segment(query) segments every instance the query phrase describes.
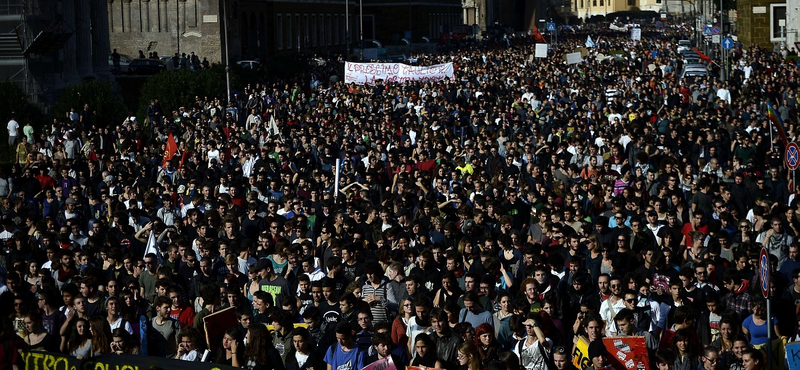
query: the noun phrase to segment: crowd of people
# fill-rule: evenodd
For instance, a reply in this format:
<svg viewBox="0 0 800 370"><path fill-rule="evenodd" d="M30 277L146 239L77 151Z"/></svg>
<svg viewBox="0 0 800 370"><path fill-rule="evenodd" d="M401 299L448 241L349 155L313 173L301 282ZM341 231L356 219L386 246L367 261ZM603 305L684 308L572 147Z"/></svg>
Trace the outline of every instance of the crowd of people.
<svg viewBox="0 0 800 370"><path fill-rule="evenodd" d="M727 81L712 76L681 80L677 76L685 62L675 48L691 29L644 27L642 41L630 41L630 34L583 30L550 47L548 59L533 58L535 39L512 36L499 41L464 43L443 53L413 56L419 65L454 62L455 77L440 82L365 85L344 85L342 57L316 64L303 74L242 86L234 97L200 97L189 107L161 107L155 98L145 119L99 123L88 108L57 119L40 134L9 121L10 144L24 147L18 163L0 173L0 200L3 282L0 293L0 369L22 367L19 351L42 350L83 358L112 353L139 354L265 370L355 370L388 357L399 370L411 365L451 370L516 369L573 369L573 348L581 339L588 343L588 366L598 369L610 367L604 337L644 336L651 365L661 370L764 370L768 362L758 348L771 338L800 339L800 255L797 186L783 164L784 143L767 114L770 102L790 141L797 136L798 69L779 55L756 46L732 51ZM221 343L205 343L203 317L231 307L239 323L227 329ZM759 291L758 254L762 247L770 251L770 293L775 315L768 317ZM578 64L566 64L564 55L583 46L587 35L597 41Z"/></svg>

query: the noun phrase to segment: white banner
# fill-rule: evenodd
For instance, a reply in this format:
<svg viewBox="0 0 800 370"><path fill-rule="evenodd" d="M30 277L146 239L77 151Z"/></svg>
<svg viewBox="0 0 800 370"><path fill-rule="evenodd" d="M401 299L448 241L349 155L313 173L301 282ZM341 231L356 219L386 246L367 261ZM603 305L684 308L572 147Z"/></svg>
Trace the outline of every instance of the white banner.
<svg viewBox="0 0 800 370"><path fill-rule="evenodd" d="M581 62L582 61L582 57L580 52L572 52L574 53L570 53L566 54L566 58L567 64L576 64Z"/></svg>
<svg viewBox="0 0 800 370"><path fill-rule="evenodd" d="M453 63L440 64L429 66L412 66L400 63L356 63L346 62L345 69L345 83L354 83L360 85L366 84L370 85L374 84L379 80L386 82L429 81L440 81L446 78L453 78L454 74Z"/></svg>
<svg viewBox="0 0 800 370"><path fill-rule="evenodd" d="M535 46L535 57L538 58L547 58L548 50L548 45L544 43L537 43Z"/></svg>

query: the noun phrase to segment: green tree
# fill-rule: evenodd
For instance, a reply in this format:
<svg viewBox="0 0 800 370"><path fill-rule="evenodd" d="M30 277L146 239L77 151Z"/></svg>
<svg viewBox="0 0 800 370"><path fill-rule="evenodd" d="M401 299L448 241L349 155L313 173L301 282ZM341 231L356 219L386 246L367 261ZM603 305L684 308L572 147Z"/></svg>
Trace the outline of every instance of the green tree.
<svg viewBox="0 0 800 370"><path fill-rule="evenodd" d="M55 107L53 109L53 115L59 117L63 117L71 108L75 108L78 113L82 111L85 104L89 105L90 109L96 113L94 117L94 122L111 125L115 125L122 122L127 114L123 101L115 91L113 86L110 82L100 81L87 81L68 87L58 96Z"/></svg>
<svg viewBox="0 0 800 370"><path fill-rule="evenodd" d="M215 65L211 68L200 70L181 69L176 71L164 71L156 75L149 77L142 88L139 106L141 110L139 114L144 119L148 118L145 111L151 100L155 98L159 99L163 114L167 117L171 117L171 112L183 106L188 108L196 102L195 97L223 97L226 93L226 74L224 65ZM231 77L231 86L237 86L239 79L236 73L232 70Z"/></svg>

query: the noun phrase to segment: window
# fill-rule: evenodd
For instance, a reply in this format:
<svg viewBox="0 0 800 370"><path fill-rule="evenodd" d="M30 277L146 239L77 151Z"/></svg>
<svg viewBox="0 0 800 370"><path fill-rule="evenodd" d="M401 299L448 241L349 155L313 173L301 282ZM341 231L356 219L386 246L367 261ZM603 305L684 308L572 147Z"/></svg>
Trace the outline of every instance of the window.
<svg viewBox="0 0 800 370"><path fill-rule="evenodd" d="M302 35L303 41L303 46L307 48L308 47L310 46L310 31L309 18L308 14L304 14L303 17L303 37Z"/></svg>
<svg viewBox="0 0 800 370"><path fill-rule="evenodd" d="M327 34L326 36L328 45L335 45L339 44L339 31L338 16L327 14L327 21L326 26L327 30Z"/></svg>
<svg viewBox="0 0 800 370"><path fill-rule="evenodd" d="M787 18L786 15L786 4L770 4L770 42L783 42L785 34L789 25L785 24ZM782 35L782 27L784 33ZM783 24L783 27L780 26Z"/></svg>
<svg viewBox="0 0 800 370"><path fill-rule="evenodd" d="M293 37L294 39L293 28L292 16L291 14L287 14L286 19L287 29L286 48L288 49L292 49L293 47Z"/></svg>
<svg viewBox="0 0 800 370"><path fill-rule="evenodd" d="M278 13L276 23L276 49L278 50L282 50L283 48L283 28L282 15Z"/></svg>
<svg viewBox="0 0 800 370"><path fill-rule="evenodd" d="M312 35L312 46L316 47L318 44L317 35L318 37L318 27L317 18L316 14L313 14L311 18L312 26L312 31L311 29Z"/></svg>

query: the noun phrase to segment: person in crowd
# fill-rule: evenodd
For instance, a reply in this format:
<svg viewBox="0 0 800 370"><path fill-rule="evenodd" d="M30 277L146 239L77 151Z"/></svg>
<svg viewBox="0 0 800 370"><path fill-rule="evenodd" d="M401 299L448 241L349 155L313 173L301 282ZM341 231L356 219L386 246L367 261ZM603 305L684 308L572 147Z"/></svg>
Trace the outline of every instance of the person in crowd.
<svg viewBox="0 0 800 370"><path fill-rule="evenodd" d="M81 318L77 318L72 326L71 332L68 339L62 340L61 351L79 359L88 358L90 354L92 343L92 337L90 332L88 320Z"/></svg>
<svg viewBox="0 0 800 370"><path fill-rule="evenodd" d="M111 353L120 354L138 355L140 352L140 348L137 339L132 336L127 330L119 328L112 330L112 340L110 346Z"/></svg>
<svg viewBox="0 0 800 370"><path fill-rule="evenodd" d="M417 335L415 339L413 360L411 361L410 366L439 368L442 368L442 364L440 360L438 360L438 355L435 344L428 334L422 333Z"/></svg>
<svg viewBox="0 0 800 370"><path fill-rule="evenodd" d="M180 341L178 345L177 352L174 358L180 360L193 362L201 360L202 350L202 341L199 337L198 331L191 327L183 328L178 336Z"/></svg>
<svg viewBox="0 0 800 370"><path fill-rule="evenodd" d="M307 328L298 327L292 331L292 349L287 357L285 365L286 370L305 370L323 368L323 359L317 350L312 347L311 340L311 335ZM379 357L382 352L385 357L386 353L376 348L376 353Z"/></svg>
<svg viewBox="0 0 800 370"><path fill-rule="evenodd" d="M685 45L667 41L691 39L693 23L671 17L660 24L641 24L641 42L599 27L571 27L570 36L549 44L548 58L530 58L542 37L538 33L468 38L449 32L435 50L410 55L408 64L448 74L351 83L354 70L343 54L295 65L303 71L234 82L230 97L223 90L153 98L142 119L118 116L92 100L69 112L55 112L45 124L25 116L25 143L14 142L0 166L0 241L6 245L0 289L0 368L22 364L17 349L45 349L83 358L113 353L137 353L196 362L204 355L205 329L222 309L234 306L237 319L208 361L253 369L353 370L390 357L399 369L413 363L454 370L569 368L576 343L586 337L590 367L607 368L609 356L600 346L603 337L641 336L658 369L757 370L770 364L748 349L765 344L771 329L775 339L797 331L794 308L800 301L798 273L798 193L781 155L800 125L796 65L778 51L735 42L725 66L700 58L709 76L684 77ZM757 255L763 247L769 252L771 302L781 302L773 320L765 315ZM201 57L178 58L190 74L201 68ZM577 60L559 63L578 47L587 49Z"/></svg>
<svg viewBox="0 0 800 370"><path fill-rule="evenodd" d="M246 337L247 343L243 352L244 363L241 367L252 370L284 370L284 363L281 359L280 353L275 347L270 339L268 331L266 327L262 325L252 325L248 330Z"/></svg>

